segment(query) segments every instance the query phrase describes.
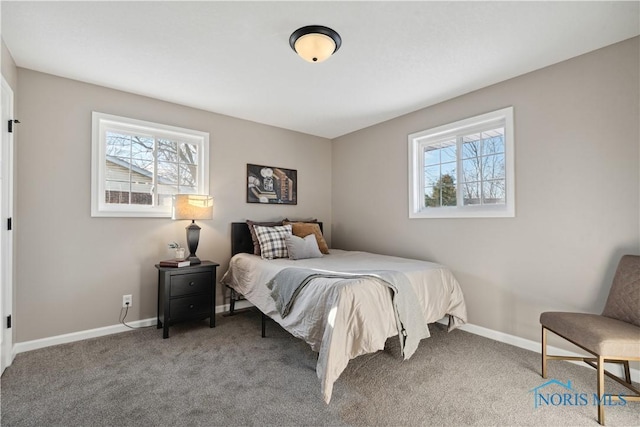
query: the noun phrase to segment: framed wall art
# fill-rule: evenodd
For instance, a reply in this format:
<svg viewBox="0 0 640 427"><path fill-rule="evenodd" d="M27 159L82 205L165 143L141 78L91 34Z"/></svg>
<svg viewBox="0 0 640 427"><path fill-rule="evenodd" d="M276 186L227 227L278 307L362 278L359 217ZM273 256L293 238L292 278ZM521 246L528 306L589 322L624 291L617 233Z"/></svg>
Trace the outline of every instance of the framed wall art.
<svg viewBox="0 0 640 427"><path fill-rule="evenodd" d="M251 164L247 164L247 203L280 204L297 204L297 170L277 167Z"/></svg>

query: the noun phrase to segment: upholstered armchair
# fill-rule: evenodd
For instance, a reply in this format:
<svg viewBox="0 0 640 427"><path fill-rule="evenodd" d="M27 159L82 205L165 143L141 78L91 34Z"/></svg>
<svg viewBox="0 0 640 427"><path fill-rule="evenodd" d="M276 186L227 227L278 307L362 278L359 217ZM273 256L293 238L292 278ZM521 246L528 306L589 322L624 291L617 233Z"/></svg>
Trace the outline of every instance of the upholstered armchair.
<svg viewBox="0 0 640 427"><path fill-rule="evenodd" d="M640 391L632 385L628 361L640 361L640 256L626 255L619 262L603 313L599 315L595 314L558 312L546 312L541 314L540 321L542 328L542 377L547 378L547 360L576 360L583 361L597 370L598 421L601 425L605 425L604 408L604 374L631 390L636 395L624 395L624 401L640 401ZM595 357L571 357L547 355L547 330L576 345ZM604 362L622 364L624 371L624 379L618 377L605 369ZM614 401L619 400L618 396L611 396Z"/></svg>

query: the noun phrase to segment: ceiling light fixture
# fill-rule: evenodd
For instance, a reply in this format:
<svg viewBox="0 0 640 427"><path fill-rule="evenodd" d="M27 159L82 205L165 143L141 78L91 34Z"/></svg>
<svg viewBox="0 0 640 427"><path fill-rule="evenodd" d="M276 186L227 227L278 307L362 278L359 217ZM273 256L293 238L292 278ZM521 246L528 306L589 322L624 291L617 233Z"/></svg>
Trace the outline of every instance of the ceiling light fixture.
<svg viewBox="0 0 640 427"><path fill-rule="evenodd" d="M303 27L298 29L291 34L289 41L291 48L301 57L309 62L322 62L327 59L341 47L341 37L335 30L322 26L314 25Z"/></svg>

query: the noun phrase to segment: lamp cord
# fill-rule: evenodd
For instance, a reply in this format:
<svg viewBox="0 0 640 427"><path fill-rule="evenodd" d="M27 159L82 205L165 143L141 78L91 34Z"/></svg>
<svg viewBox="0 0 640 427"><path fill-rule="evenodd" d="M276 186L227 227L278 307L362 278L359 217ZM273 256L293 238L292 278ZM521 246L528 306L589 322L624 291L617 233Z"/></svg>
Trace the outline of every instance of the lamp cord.
<svg viewBox="0 0 640 427"><path fill-rule="evenodd" d="M129 325L125 322L126 317L128 313L129 306L127 305L126 307L122 307L120 312L119 321L121 323L125 326L131 329L142 329L151 327L156 325L142 326L136 327ZM124 310L124 314L123 316L123 312Z"/></svg>

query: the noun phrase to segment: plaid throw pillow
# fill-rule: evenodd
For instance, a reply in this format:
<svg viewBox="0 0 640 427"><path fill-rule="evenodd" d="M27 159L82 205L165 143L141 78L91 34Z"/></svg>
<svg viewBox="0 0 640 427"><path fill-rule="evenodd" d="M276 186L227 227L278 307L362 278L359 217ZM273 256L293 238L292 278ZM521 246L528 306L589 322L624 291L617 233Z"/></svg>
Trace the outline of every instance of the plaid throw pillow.
<svg viewBox="0 0 640 427"><path fill-rule="evenodd" d="M279 226L283 225L283 221L273 222L259 222L248 220L246 222L250 231L254 248L254 255L261 255L260 248L260 244L258 240L255 232L254 227L256 225L268 227Z"/></svg>
<svg viewBox="0 0 640 427"><path fill-rule="evenodd" d="M264 259L288 258L288 252L286 244L286 236L292 234L292 226L290 225L267 227L255 225L253 226L260 244L261 256Z"/></svg>

